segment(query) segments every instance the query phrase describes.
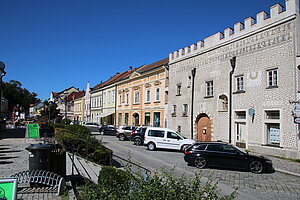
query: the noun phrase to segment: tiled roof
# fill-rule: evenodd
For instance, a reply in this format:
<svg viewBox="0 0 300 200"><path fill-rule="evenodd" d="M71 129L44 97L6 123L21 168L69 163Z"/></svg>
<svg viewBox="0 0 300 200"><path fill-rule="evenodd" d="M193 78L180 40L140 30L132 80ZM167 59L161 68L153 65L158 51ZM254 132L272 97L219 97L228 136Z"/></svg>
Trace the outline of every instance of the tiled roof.
<svg viewBox="0 0 300 200"><path fill-rule="evenodd" d="M93 87L93 89L98 89L109 85L117 82L124 79L126 77L137 69L138 68L130 70L129 70L119 73L116 74L112 77L108 79L108 80Z"/></svg>
<svg viewBox="0 0 300 200"><path fill-rule="evenodd" d="M67 101L72 101L80 97L84 96L85 92L86 91L79 91L77 92L73 92L68 96Z"/></svg>
<svg viewBox="0 0 300 200"><path fill-rule="evenodd" d="M139 68L139 69L136 71L141 73L154 69L163 65L165 65L169 63L169 59L168 57L163 59L148 65L145 65Z"/></svg>

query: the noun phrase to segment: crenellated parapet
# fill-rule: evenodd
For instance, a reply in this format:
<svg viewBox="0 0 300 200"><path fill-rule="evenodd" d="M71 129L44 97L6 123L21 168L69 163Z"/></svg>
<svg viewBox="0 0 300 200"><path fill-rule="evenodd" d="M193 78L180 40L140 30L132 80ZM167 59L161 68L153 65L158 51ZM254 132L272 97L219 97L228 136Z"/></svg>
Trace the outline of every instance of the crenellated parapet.
<svg viewBox="0 0 300 200"><path fill-rule="evenodd" d="M196 55L206 51L217 46L240 38L248 35L254 32L268 27L277 23L281 23L282 21L296 16L296 14L299 14L299 0L285 0L285 7L281 6L280 4L276 4L270 7L269 14L264 11L260 12L256 14L256 18L250 17L246 18L242 24L242 22L238 22L233 25L233 28L229 27L223 30L223 32L219 32L208 37L203 40L180 49L169 54L169 62L172 63L187 57Z"/></svg>

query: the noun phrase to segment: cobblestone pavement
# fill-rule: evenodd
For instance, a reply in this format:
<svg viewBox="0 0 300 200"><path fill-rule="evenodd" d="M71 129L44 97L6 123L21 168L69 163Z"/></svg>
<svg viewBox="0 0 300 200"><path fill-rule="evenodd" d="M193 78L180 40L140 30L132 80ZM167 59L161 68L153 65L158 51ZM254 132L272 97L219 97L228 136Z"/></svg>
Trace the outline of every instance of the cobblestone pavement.
<svg viewBox="0 0 300 200"><path fill-rule="evenodd" d="M29 169L28 158L28 151L24 149L31 144L41 142L34 139L28 139L22 138L24 134L24 129L20 129L18 130L8 130L5 132L0 132L2 138L0 141L0 177L8 177L19 172L25 171ZM17 198L25 200L30 199L51 199L54 200L62 198L53 193L46 192L42 190L40 191L35 190L25 193L18 193ZM3 139L4 135L7 139Z"/></svg>
<svg viewBox="0 0 300 200"><path fill-rule="evenodd" d="M116 153L121 153L123 157L129 156L128 152L130 152L130 156L131 160L134 160L138 154L143 155L138 158L138 163L147 168L149 163L148 161L152 156L154 160L160 159L162 164L160 165L165 165L166 169L170 169L175 166L179 170L190 173L201 172L203 177L212 177L212 179L217 181L223 185L229 186L232 188L238 188L238 192L243 193L249 196L249 199L260 199L264 200L271 199L276 199L280 200L283 199L300 200L300 176L291 175L277 171L273 173L254 174L247 171L239 171L220 169L212 168L198 169L192 166L188 166L183 159L183 155L181 152L160 150L152 152L147 150L145 146L135 146L129 141L119 141L117 138L109 136L96 136L100 139L103 138L103 142ZM295 173L300 169L299 164L288 160L285 160L269 157L273 162L275 169L280 168L286 171L291 170ZM243 197L237 199L247 199Z"/></svg>

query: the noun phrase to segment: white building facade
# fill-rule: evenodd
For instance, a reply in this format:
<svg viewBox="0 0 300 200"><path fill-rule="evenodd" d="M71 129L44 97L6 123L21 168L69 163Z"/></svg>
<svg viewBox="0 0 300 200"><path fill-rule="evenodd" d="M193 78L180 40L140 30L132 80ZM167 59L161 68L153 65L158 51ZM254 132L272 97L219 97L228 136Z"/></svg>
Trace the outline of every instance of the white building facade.
<svg viewBox="0 0 300 200"><path fill-rule="evenodd" d="M256 19L250 17L245 19L243 23L235 23L233 29L229 28L225 29L223 33L219 32L201 41L169 54L169 78L168 127L177 130L187 137L202 141L213 141L220 140L230 142L240 147L268 154L300 159L300 151L299 128L295 122L292 114L293 106L300 101L300 76L300 49L299 0L286 0L285 10L281 5L277 4L270 8L270 15L263 11L257 14ZM230 61L235 56L236 61L234 70ZM230 94L230 76L232 80L232 91Z"/></svg>

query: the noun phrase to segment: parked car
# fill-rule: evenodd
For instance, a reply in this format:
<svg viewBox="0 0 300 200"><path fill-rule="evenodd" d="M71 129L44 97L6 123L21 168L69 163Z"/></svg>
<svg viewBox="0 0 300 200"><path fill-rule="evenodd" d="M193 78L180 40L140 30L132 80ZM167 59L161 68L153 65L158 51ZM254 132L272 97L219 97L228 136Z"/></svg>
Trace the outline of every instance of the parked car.
<svg viewBox="0 0 300 200"><path fill-rule="evenodd" d="M149 127L145 126L140 127L137 128L133 131L132 131L130 139L132 140L130 141L133 141L135 145L143 145L144 143L144 137L146 130Z"/></svg>
<svg viewBox="0 0 300 200"><path fill-rule="evenodd" d="M274 171L271 160L267 158L262 156L258 156L250 155L246 152L244 152L233 146L233 145L222 142L196 142L185 150L184 153L185 154L184 159L188 164L196 166L198 168L203 168L211 166L216 167L230 168L237 169L249 170L254 173L260 173L264 171Z"/></svg>
<svg viewBox="0 0 300 200"><path fill-rule="evenodd" d="M100 128L100 125L96 123L92 122L87 122L83 125L86 127L92 132L98 132Z"/></svg>
<svg viewBox="0 0 300 200"><path fill-rule="evenodd" d="M146 130L144 138L144 144L146 144L148 148L148 150L152 151L156 149L157 148L170 149L179 150L183 150L188 146L196 142L190 139L187 139L179 134L180 133L177 133L173 130L167 128L149 127Z"/></svg>
<svg viewBox="0 0 300 200"><path fill-rule="evenodd" d="M116 127L112 125L102 125L99 130L99 132L103 135L116 135L117 131Z"/></svg>
<svg viewBox="0 0 300 200"><path fill-rule="evenodd" d="M135 126L131 126L128 125L124 126L120 126L117 130L116 137L118 137L120 141L129 140L130 140L131 134L136 128Z"/></svg>

